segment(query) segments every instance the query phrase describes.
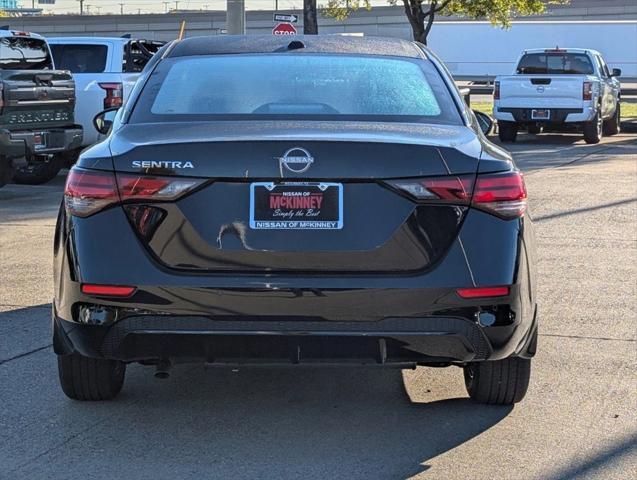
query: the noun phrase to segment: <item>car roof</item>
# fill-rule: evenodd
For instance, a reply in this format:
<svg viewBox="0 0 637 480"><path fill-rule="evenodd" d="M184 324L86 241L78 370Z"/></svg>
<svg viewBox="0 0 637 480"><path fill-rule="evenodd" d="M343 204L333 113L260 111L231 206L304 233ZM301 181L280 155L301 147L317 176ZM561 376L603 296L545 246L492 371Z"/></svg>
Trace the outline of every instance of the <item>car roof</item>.
<svg viewBox="0 0 637 480"><path fill-rule="evenodd" d="M412 58L425 58L424 53L414 42L395 38L350 36L338 35L251 35L247 36L215 35L216 36L192 37L176 42L172 49L167 53L166 57L177 57L201 55L234 54L256 54L279 53L287 51L300 51L307 53L346 54L393 56Z"/></svg>
<svg viewBox="0 0 637 480"><path fill-rule="evenodd" d="M563 51L567 53L586 53L599 54L599 52L595 50L591 49L577 48L555 47L548 47L546 48L541 48L525 49L524 53L544 53L548 51Z"/></svg>
<svg viewBox="0 0 637 480"><path fill-rule="evenodd" d="M44 37L36 33L27 32L18 30L10 30L0 29L0 37L13 37L18 36L26 38L31 38L44 39Z"/></svg>
<svg viewBox="0 0 637 480"><path fill-rule="evenodd" d="M78 36L74 37L48 37L49 43L81 43L92 44L108 42L115 42L126 43L131 41L131 38L115 37L95 37Z"/></svg>

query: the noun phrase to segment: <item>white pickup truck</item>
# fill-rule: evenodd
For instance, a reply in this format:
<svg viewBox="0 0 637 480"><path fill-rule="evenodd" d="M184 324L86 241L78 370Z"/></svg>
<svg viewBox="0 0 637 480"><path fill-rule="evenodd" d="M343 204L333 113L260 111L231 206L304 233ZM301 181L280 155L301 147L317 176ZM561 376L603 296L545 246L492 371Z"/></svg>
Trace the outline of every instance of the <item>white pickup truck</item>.
<svg viewBox="0 0 637 480"><path fill-rule="evenodd" d="M620 131L620 83L617 77L621 76L621 69L610 70L599 52L589 49L553 48L549 49L532 49L524 51L517 62L516 75L496 77L494 88L494 116L498 122L500 140L504 142L514 142L520 127L526 127L530 133L538 133L545 127L555 129L568 125L580 128L587 143L598 143L604 134L613 135Z"/></svg>
<svg viewBox="0 0 637 480"><path fill-rule="evenodd" d="M76 99L75 120L83 126L85 132L82 147L90 146L99 140L99 135L93 126L93 120L96 115L107 108L119 107L128 96L141 72L148 61L165 42L133 39L126 37L61 37L48 39L55 63L59 68L72 71L76 87ZM79 155L79 149L74 155Z"/></svg>

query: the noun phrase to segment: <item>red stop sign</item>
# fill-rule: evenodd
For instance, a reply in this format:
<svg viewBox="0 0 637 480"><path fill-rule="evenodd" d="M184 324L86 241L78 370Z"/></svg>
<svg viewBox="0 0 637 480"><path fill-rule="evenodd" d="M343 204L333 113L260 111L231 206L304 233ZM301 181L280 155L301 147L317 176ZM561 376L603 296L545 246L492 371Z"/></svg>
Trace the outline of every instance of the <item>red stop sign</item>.
<svg viewBox="0 0 637 480"><path fill-rule="evenodd" d="M291 24L287 23L279 23L273 28L272 33L275 35L296 35L297 31L295 27Z"/></svg>

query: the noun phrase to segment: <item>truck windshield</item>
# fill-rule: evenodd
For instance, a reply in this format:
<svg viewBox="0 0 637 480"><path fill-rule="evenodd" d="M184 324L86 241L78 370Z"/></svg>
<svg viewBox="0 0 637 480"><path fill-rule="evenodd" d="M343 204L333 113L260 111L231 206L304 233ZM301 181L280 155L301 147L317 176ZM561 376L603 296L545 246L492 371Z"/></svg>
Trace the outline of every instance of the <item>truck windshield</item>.
<svg viewBox="0 0 637 480"><path fill-rule="evenodd" d="M588 55L580 53L549 52L539 53L525 54L521 59L517 68L517 74L573 74L588 75L594 73L593 65Z"/></svg>
<svg viewBox="0 0 637 480"><path fill-rule="evenodd" d="M53 69L53 64L49 50L45 41L41 39L25 37L0 37L0 69L7 70L46 70Z"/></svg>
<svg viewBox="0 0 637 480"><path fill-rule="evenodd" d="M426 61L388 57L307 54L303 55L255 54L198 56L169 59L160 63L144 90L131 118L132 122L218 120L298 119L422 122L461 124L459 113L440 75L433 65Z"/></svg>

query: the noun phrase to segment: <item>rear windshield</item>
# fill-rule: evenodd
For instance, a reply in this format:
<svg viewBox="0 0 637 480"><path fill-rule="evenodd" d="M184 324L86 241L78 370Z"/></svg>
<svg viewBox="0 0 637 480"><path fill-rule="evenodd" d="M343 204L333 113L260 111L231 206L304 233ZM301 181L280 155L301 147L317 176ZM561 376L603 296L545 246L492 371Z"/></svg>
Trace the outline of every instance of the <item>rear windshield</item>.
<svg viewBox="0 0 637 480"><path fill-rule="evenodd" d="M582 74L586 75L595 73L590 59L586 54L555 52L546 53L541 53L525 54L520 61L517 70L517 74Z"/></svg>
<svg viewBox="0 0 637 480"><path fill-rule="evenodd" d="M217 119L320 119L382 121L407 121L461 124L461 118L440 75L428 61L387 57L304 54L270 54L266 55L227 55L172 58L160 63L144 89L131 118L131 122L167 121Z"/></svg>
<svg viewBox="0 0 637 480"><path fill-rule="evenodd" d="M55 60L55 64L58 69L69 70L73 73L100 73L105 72L108 49L106 45L72 44L51 44L50 46Z"/></svg>
<svg viewBox="0 0 637 480"><path fill-rule="evenodd" d="M41 39L22 37L0 37L0 69L9 70L46 70L53 69L53 63L46 42Z"/></svg>

